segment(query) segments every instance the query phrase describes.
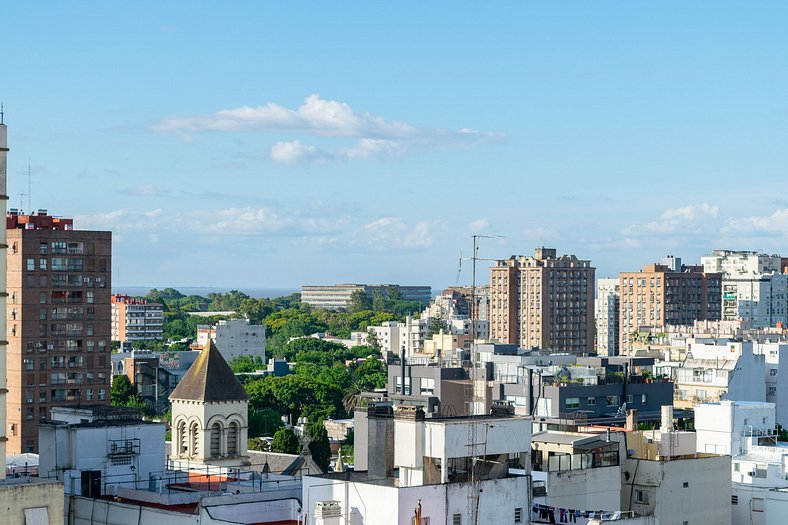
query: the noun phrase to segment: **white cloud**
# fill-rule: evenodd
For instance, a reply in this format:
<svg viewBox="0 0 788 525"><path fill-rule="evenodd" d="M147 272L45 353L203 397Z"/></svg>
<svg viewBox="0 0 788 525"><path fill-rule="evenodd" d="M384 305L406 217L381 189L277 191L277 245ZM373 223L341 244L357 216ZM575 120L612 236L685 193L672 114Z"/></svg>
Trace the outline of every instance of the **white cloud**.
<svg viewBox="0 0 788 525"><path fill-rule="evenodd" d="M323 99L318 93L307 97L297 109L291 109L272 102L261 106L227 109L206 115L169 117L156 124L153 130L176 133L187 139L193 134L206 131L227 132L252 131L297 134L315 137L327 137L337 139L357 139L353 144L326 149L303 143L299 140L276 142L271 149L270 156L272 160L285 163L343 161L363 159L380 159L415 151L447 147L472 145L504 138L501 133L479 131L466 128L451 130L435 128L418 128L403 122L389 120L366 112L356 112L345 102Z"/></svg>
<svg viewBox="0 0 788 525"><path fill-rule="evenodd" d="M788 236L788 208L783 208L777 210L770 215L764 216L753 216L727 219L726 231L732 233L757 234L761 233L778 234L784 236Z"/></svg>
<svg viewBox="0 0 788 525"><path fill-rule="evenodd" d="M668 234L682 234L695 233L714 229L719 210L718 206L703 203L678 208L666 209L658 219L644 224L636 224L623 229L622 233L626 236L659 235Z"/></svg>
<svg viewBox="0 0 788 525"><path fill-rule="evenodd" d="M489 227L490 223L486 218L481 218L475 220L469 223L468 230L474 233L479 232Z"/></svg>
<svg viewBox="0 0 788 525"><path fill-rule="evenodd" d="M363 243L382 251L398 249L410 249L427 248L433 245L437 229L443 225L439 222L433 221L419 221L411 225L407 223L400 217L383 217L363 226Z"/></svg>
<svg viewBox="0 0 788 525"><path fill-rule="evenodd" d="M271 149L270 159L287 164L293 164L305 161L331 160L331 155L324 151L314 146L304 145L297 141L280 141L273 145Z"/></svg>
<svg viewBox="0 0 788 525"><path fill-rule="evenodd" d="M189 134L204 131L241 131L245 130L266 131L276 131L332 137L392 137L413 135L415 129L404 123L392 121L366 113L355 113L347 103L324 99L318 94L312 94L296 109L289 109L273 102L260 106L253 107L247 106L238 108L222 110L209 115L166 118L154 126L154 130Z"/></svg>
<svg viewBox="0 0 788 525"><path fill-rule="evenodd" d="M556 230L551 228L547 228L542 226L536 226L538 227L527 228L523 233L526 238L531 240L535 240L540 242L544 242L552 240L556 240L559 236Z"/></svg>

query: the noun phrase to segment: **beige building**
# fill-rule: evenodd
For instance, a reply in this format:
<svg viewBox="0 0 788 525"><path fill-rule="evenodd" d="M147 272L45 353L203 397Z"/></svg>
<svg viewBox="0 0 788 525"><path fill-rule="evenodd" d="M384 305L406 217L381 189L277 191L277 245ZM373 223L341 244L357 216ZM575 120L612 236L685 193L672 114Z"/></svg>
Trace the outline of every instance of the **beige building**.
<svg viewBox="0 0 788 525"><path fill-rule="evenodd" d="M172 459L221 466L233 466L248 465L247 443L248 425L248 395L211 339L170 396L172 402L173 440Z"/></svg>
<svg viewBox="0 0 788 525"><path fill-rule="evenodd" d="M146 299L124 295L111 295L112 308L111 313L112 330L111 335L113 341L139 341L160 340L163 335L163 305L158 303L150 303Z"/></svg>
<svg viewBox="0 0 788 525"><path fill-rule="evenodd" d="M594 294L595 270L588 260L581 260L573 255L563 255L557 258L555 249L537 248L534 256L518 256L499 261L491 270L490 299L490 322L491 338L497 342L517 344L522 347L548 349L555 353L567 352L577 354L592 353L594 345Z"/></svg>
<svg viewBox="0 0 788 525"><path fill-rule="evenodd" d="M7 216L7 278L8 294L6 312L8 343L7 361L8 389L6 402L7 418L8 453L38 452L38 420L49 418L49 409L53 406L72 406L90 404L108 404L111 372L110 347L111 232L73 230L73 220L49 216L44 209L33 215L22 215L13 210Z"/></svg>
<svg viewBox="0 0 788 525"><path fill-rule="evenodd" d="M62 481L50 480L40 480L36 478L10 478L0 482L0 509L2 509L2 518L0 522L9 524L64 525L64 485Z"/></svg>
<svg viewBox="0 0 788 525"><path fill-rule="evenodd" d="M719 320L721 315L722 276L718 273L704 273L703 267L682 265L678 266L657 263L648 265L639 272L620 272L619 285L620 300L619 325L620 348L623 354L631 350L638 333L642 327L658 328L668 325L691 325L698 320Z"/></svg>

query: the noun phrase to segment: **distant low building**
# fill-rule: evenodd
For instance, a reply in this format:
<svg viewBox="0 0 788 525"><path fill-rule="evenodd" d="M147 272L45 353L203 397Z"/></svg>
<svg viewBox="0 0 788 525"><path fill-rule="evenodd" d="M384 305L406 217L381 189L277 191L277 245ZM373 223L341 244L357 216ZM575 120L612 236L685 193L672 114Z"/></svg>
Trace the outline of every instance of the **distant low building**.
<svg viewBox="0 0 788 525"><path fill-rule="evenodd" d="M209 339L214 341L225 360L229 361L242 356L257 357L265 363L265 355L266 343L265 326L251 323L248 319L232 319L230 320L221 320L215 325L198 325L197 334L197 345L201 348L207 348Z"/></svg>
<svg viewBox="0 0 788 525"><path fill-rule="evenodd" d="M409 286L390 284L379 284L375 285L363 284L338 284L336 285L305 285L301 287L301 301L316 307L330 309L343 309L349 307L353 293L361 291L371 299L376 291L387 294L389 289L397 289L402 295L404 300L411 301L417 301L423 305L427 305L431 298L431 286Z"/></svg>
<svg viewBox="0 0 788 525"><path fill-rule="evenodd" d="M112 341L126 342L158 340L163 337L163 305L158 303L149 303L146 299L121 295L113 295L111 299L112 309L111 313L112 333Z"/></svg>

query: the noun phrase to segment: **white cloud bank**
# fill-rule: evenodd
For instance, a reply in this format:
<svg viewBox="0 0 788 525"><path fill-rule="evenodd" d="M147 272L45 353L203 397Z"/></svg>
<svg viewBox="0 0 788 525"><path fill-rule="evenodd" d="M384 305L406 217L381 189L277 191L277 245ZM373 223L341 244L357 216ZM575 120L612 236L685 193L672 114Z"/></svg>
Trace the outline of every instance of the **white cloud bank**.
<svg viewBox="0 0 788 525"><path fill-rule="evenodd" d="M155 131L176 133L185 138L200 132L228 132L251 131L291 134L339 139L356 139L351 145L325 149L304 143L300 140L278 141L270 149L270 159L290 165L301 162L328 162L364 159L381 159L404 154L411 151L471 145L503 138L501 133L476 131L471 129L450 130L434 128L418 128L403 122L389 120L366 112L356 112L345 102L323 99L318 93L307 97L298 108L292 109L273 103L254 107L246 106L239 108L222 110L208 115L167 117L154 126Z"/></svg>

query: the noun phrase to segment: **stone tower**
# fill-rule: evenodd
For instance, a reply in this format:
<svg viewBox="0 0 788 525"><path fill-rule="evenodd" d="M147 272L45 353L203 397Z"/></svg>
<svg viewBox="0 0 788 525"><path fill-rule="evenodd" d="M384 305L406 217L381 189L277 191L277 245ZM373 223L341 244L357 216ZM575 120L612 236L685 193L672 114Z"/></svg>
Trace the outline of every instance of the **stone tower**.
<svg viewBox="0 0 788 525"><path fill-rule="evenodd" d="M248 422L248 395L213 342L209 340L208 344L169 397L172 403L172 447L171 458L175 460L185 460L220 466L241 466L248 463L247 448Z"/></svg>

